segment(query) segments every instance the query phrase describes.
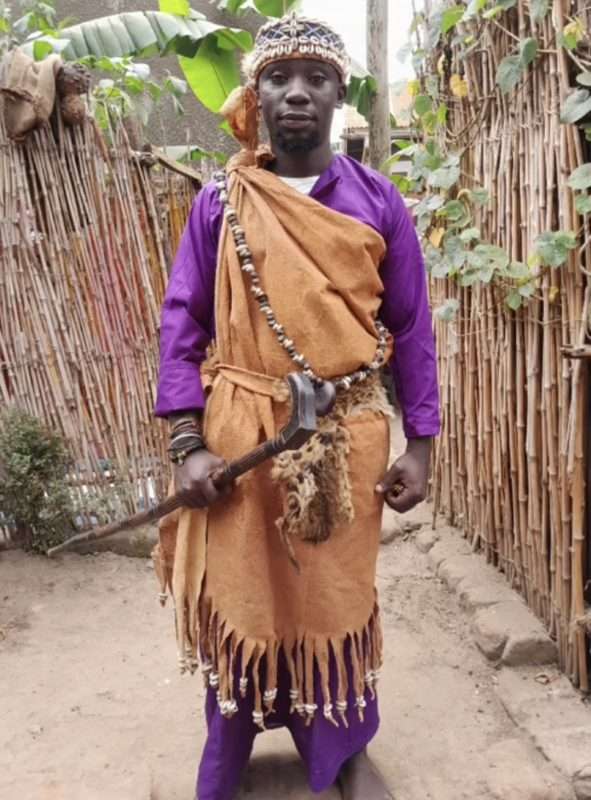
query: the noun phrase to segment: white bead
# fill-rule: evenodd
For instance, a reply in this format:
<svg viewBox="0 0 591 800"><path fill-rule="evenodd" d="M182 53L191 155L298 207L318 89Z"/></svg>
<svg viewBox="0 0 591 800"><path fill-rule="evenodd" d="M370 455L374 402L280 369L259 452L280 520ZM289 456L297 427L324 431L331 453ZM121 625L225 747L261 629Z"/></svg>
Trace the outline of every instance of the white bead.
<svg viewBox="0 0 591 800"><path fill-rule="evenodd" d="M220 678L219 674L212 672L209 676L209 684L212 688L216 688L219 686Z"/></svg>

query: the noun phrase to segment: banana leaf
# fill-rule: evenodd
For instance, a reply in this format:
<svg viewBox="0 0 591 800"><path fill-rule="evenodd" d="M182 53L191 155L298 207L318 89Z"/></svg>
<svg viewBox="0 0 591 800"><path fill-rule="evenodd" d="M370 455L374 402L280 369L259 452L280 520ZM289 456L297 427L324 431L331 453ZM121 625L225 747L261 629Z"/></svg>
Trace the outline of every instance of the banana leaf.
<svg viewBox="0 0 591 800"><path fill-rule="evenodd" d="M300 0L222 0L218 3L218 7L230 13L237 14L249 9L254 9L264 16L271 17L280 17L299 5Z"/></svg>
<svg viewBox="0 0 591 800"><path fill-rule="evenodd" d="M220 50L239 49L246 51L252 47L252 36L247 31L224 27L213 23L197 12L192 12L190 17L186 18L157 11L123 13L100 18L65 28L59 32L60 38L69 39L69 44L63 54L66 59L75 60L88 56L126 57L131 56L147 57L158 54L163 55L173 52L186 58L193 58L206 40L213 39Z"/></svg>
<svg viewBox="0 0 591 800"><path fill-rule="evenodd" d="M371 105L372 100L377 90L377 83L374 77L361 65L352 59L352 65L351 76L347 90L346 103L352 106L363 116L367 119Z"/></svg>

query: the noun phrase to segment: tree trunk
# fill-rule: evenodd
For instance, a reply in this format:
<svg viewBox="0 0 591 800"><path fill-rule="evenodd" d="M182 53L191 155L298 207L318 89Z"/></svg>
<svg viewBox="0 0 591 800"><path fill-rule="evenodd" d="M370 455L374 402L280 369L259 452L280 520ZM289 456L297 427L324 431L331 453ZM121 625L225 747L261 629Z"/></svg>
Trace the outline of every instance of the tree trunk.
<svg viewBox="0 0 591 800"><path fill-rule="evenodd" d="M369 161L372 168L379 169L390 154L390 118L389 95L388 66L388 0L367 0L367 68L377 81L378 88L376 96L372 100L369 116Z"/></svg>

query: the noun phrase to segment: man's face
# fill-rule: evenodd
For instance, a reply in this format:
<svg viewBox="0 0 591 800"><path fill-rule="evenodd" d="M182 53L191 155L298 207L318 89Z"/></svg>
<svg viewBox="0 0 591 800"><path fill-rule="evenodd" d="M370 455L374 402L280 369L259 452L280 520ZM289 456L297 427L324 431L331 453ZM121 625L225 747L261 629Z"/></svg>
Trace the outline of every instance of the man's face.
<svg viewBox="0 0 591 800"><path fill-rule="evenodd" d="M273 144L284 152L308 152L329 141L333 114L336 107L342 106L346 90L336 70L329 64L313 59L287 59L269 64L261 73L258 84L258 93L263 116Z"/></svg>

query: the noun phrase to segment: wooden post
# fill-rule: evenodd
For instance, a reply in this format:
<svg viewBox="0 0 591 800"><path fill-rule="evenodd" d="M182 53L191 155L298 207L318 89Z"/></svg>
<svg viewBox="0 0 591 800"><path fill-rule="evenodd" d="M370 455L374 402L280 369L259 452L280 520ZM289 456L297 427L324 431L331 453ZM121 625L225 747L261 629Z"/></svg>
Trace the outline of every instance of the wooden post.
<svg viewBox="0 0 591 800"><path fill-rule="evenodd" d="M378 91L372 102L369 114L369 162L371 167L379 169L390 154L390 114L388 68L388 0L367 0L367 68L377 81Z"/></svg>

